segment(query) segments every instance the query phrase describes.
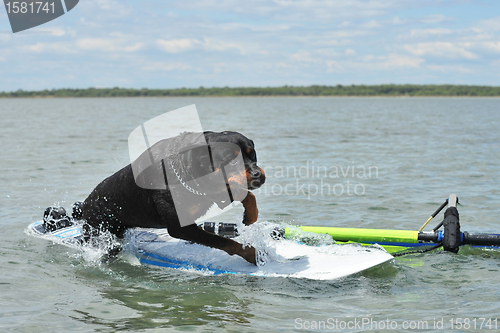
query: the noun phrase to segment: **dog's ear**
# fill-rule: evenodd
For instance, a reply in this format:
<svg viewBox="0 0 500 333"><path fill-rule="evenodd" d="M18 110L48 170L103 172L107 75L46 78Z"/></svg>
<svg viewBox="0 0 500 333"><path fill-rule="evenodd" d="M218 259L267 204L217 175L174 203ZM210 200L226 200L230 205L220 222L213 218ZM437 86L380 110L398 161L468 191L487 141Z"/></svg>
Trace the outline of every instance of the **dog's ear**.
<svg viewBox="0 0 500 333"><path fill-rule="evenodd" d="M202 144L196 145L190 145L182 148L178 153L182 156L183 164L194 178L198 178L204 176L221 168L230 168L232 172L235 167L242 158L241 150L239 146L233 143L227 142L214 142L207 145ZM241 168L244 168L244 164L241 162Z"/></svg>
<svg viewBox="0 0 500 333"><path fill-rule="evenodd" d="M229 142L211 142L210 145L210 149L212 161L215 168L225 167L229 164L235 164L235 160L241 157L241 149L239 145Z"/></svg>
<svg viewBox="0 0 500 333"><path fill-rule="evenodd" d="M183 147L179 152L182 157L183 162L184 166L188 169L192 177L197 178L202 177L212 172L215 170L211 154L211 150L210 145L200 144Z"/></svg>

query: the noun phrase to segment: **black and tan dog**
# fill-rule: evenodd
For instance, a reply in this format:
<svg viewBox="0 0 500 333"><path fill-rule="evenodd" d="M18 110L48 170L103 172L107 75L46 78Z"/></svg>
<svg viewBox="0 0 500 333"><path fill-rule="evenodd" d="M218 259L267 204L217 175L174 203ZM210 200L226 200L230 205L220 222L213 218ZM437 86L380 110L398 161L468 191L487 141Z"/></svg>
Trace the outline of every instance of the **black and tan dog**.
<svg viewBox="0 0 500 333"><path fill-rule="evenodd" d="M253 141L238 132L224 132L184 133L176 137L160 141L143 154L153 164L149 167L143 167L144 173L134 177L133 162L100 183L87 198L81 207L82 217L85 221L83 228L83 233L86 240L102 231L108 231L122 238L126 230L133 227L156 228L166 228L171 236L222 250L231 255L237 254L252 264L256 264L256 253L255 248L241 244L233 240L207 232L196 225L194 221L205 214L214 203L222 209L235 200L241 201L245 209L243 223L248 226L257 220L258 212L255 196L249 191L260 187L265 181L264 171L256 165L257 159ZM210 176L196 190L186 184L185 179L192 178L202 169L208 169L213 176L224 171L224 164L242 160L234 158L240 154L243 162L242 172L224 175L225 182L210 182ZM170 180L164 187L150 187L141 185L141 177L150 170L162 170L164 176ZM200 142L204 135L205 149L184 149L187 153L171 153L193 145L193 141ZM174 201L191 203L178 214ZM183 227L180 220L181 213L183 219L189 219L193 223ZM225 200L228 196L228 189L230 200ZM149 183L151 178L146 177Z"/></svg>

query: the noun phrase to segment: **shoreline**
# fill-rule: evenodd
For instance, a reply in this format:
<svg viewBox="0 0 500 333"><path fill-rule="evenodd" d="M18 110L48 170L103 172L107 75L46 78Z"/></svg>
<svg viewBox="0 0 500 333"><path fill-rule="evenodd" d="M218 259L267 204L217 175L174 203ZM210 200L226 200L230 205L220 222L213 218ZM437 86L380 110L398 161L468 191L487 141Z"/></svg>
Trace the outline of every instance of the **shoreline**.
<svg viewBox="0 0 500 333"><path fill-rule="evenodd" d="M267 95L263 96L255 95L250 96L248 95L209 95L205 96L201 95L189 95L187 96L0 96L0 100L27 99L68 99L72 98L77 99L104 99L133 98L142 99L161 98L240 98L339 98L343 99L366 98L382 98L405 99L416 99L420 98L424 99L435 98L457 98L468 99L466 98L477 99L481 98L488 99L500 99L500 96L475 96L461 95L457 96L453 95L423 95L419 96L377 95L366 95L344 96L338 96L334 95L328 96L305 96L283 95Z"/></svg>
<svg viewBox="0 0 500 333"><path fill-rule="evenodd" d="M83 88L79 89L67 88L25 91L21 89L8 92L0 92L0 98L97 98L138 97L142 98L157 97L165 98L170 97L290 97L327 97L356 98L360 97L377 98L413 98L417 97L432 98L458 97L462 98L469 97L489 97L500 97L500 87L492 86L446 85L413 85L409 84L403 85L386 84L380 85L356 85L344 86L339 84L335 86L322 86L318 85L304 86L258 87L213 87L158 89L152 89L146 88L138 89L114 87L110 88Z"/></svg>

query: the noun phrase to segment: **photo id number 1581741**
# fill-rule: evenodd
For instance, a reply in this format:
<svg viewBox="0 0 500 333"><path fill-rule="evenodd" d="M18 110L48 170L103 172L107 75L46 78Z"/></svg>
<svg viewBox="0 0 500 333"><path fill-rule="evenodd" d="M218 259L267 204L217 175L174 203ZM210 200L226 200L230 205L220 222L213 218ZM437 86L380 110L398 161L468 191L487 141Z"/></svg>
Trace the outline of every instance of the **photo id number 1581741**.
<svg viewBox="0 0 500 333"><path fill-rule="evenodd" d="M16 14L20 13L23 14L52 13L52 15L55 11L55 6L54 2L47 1L25 2L13 1L5 2L6 9L8 14Z"/></svg>

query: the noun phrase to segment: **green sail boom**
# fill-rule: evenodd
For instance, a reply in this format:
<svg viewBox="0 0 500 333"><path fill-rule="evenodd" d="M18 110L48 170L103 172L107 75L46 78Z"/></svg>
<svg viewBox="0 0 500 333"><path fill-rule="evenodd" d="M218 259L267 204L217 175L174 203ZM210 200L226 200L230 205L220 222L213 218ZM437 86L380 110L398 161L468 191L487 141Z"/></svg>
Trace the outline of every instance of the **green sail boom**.
<svg viewBox="0 0 500 333"><path fill-rule="evenodd" d="M328 227L300 226L299 229L305 232L321 233L330 235L335 241L340 242L376 243L418 243L418 231L404 230L378 229L346 228ZM285 237L292 236L295 231L293 229L287 228L285 230Z"/></svg>

